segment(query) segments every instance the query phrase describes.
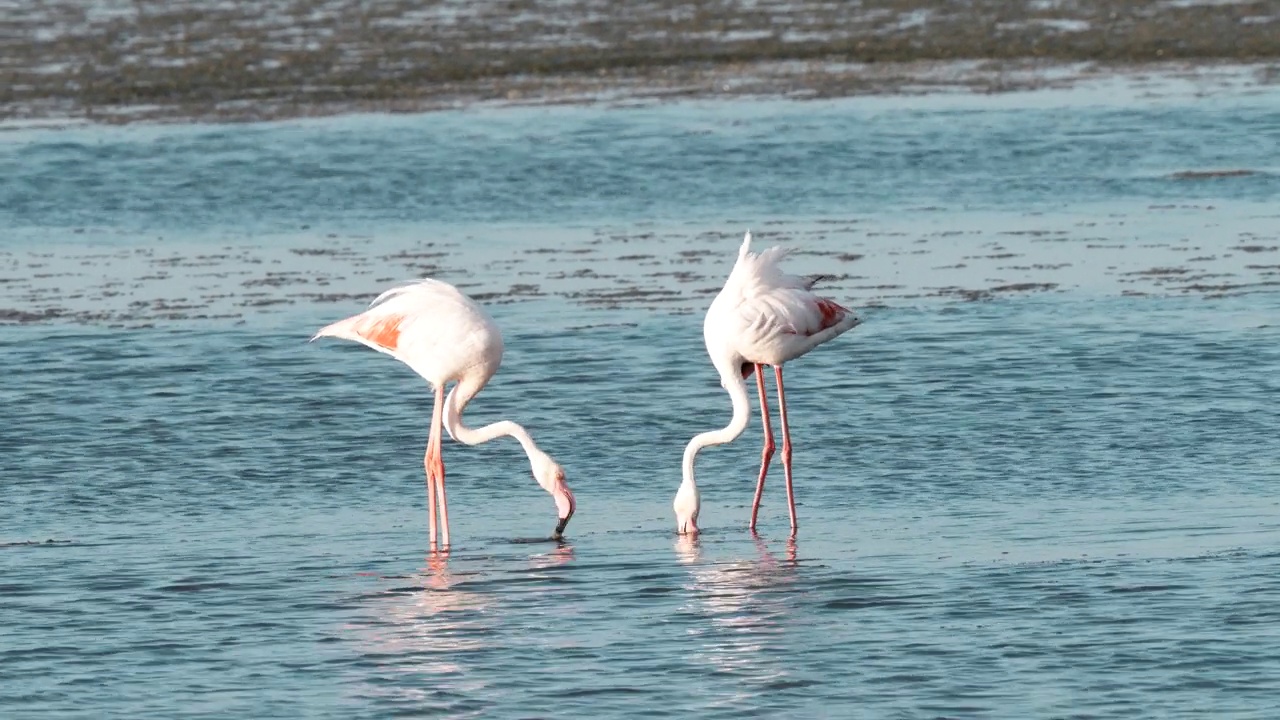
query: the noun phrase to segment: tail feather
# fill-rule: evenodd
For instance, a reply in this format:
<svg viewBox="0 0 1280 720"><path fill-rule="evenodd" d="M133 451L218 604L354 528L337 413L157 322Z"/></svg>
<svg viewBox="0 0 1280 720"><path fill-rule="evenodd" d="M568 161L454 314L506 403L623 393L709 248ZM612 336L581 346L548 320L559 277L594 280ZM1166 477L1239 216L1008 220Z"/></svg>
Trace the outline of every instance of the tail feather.
<svg viewBox="0 0 1280 720"><path fill-rule="evenodd" d="M818 274L803 277L805 290L811 290L815 287L817 283L828 280L835 280L837 276L824 274Z"/></svg>
<svg viewBox="0 0 1280 720"><path fill-rule="evenodd" d="M378 295L364 312L326 326L313 335L309 342L313 342L323 336L356 341L375 347L379 344L383 346L376 349L396 349L400 324L403 318L397 314L390 314L386 317L379 317L380 313L371 316L369 311L388 301L411 290L417 285L433 281L422 280L406 283L389 289Z"/></svg>
<svg viewBox="0 0 1280 720"><path fill-rule="evenodd" d="M770 265L776 264L790 252L787 249L777 246L770 247L758 253L752 253L750 248L753 237L751 231L747 230L739 251L739 260L744 260L750 258L755 258L761 261L763 264Z"/></svg>
<svg viewBox="0 0 1280 720"><path fill-rule="evenodd" d="M789 254L790 250L781 246L771 246L757 253L750 250L752 238L751 232L747 231L739 251L739 257L731 273L730 282L737 282L746 286L766 288L771 287L788 287L807 288L805 279L787 275L781 268L781 263Z"/></svg>
<svg viewBox="0 0 1280 720"><path fill-rule="evenodd" d="M321 329L311 338L312 342L322 337L330 337L358 342L365 346L398 359L403 359L398 355L401 317L394 315L370 318L364 313L332 324Z"/></svg>
<svg viewBox="0 0 1280 720"><path fill-rule="evenodd" d="M324 337L332 337L341 339L354 340L358 341L362 340L355 331L355 325L359 316L354 316L331 324L322 328L318 331L310 338L309 342L313 342L318 339Z"/></svg>

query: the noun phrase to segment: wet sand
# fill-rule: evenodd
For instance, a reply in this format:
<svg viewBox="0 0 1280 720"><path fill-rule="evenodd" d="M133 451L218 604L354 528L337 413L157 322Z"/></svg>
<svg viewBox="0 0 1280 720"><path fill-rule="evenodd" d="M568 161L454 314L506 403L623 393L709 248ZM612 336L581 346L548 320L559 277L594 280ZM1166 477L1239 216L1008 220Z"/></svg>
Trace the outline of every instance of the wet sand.
<svg viewBox="0 0 1280 720"><path fill-rule="evenodd" d="M962 4L939 0L869 0L861 3L775 2L729 5L654 0L617 7L580 0L543 4L520 0L460 4L339 0L272 0L243 4L196 0L174 2L106 0L88 5L72 0L6 6L0 69L0 121L82 121L107 122L209 120L244 121L368 111L413 112L483 103L580 103L755 95L813 98L958 89L985 93L1065 85L1114 73L1195 76L1220 65L1248 65L1253 83L1272 84L1280 77L1277 6L1265 0L1171 0L1153 3L1083 0L1076 2L979 0Z"/></svg>
<svg viewBox="0 0 1280 720"><path fill-rule="evenodd" d="M136 327L195 321L246 323L265 316L312 311L307 306L332 305L334 316L357 311L386 286L420 276L452 281L481 302L492 305L550 299L601 312L600 323L634 320L633 312L700 313L723 284L742 235L698 226L628 227L569 230L556 228L444 233L435 241L422 241L419 234L380 233L378 237L307 233L244 244L157 241L145 247L114 245L105 237L43 251L28 248L0 252L0 324L59 323ZM906 219L866 218L830 219L802 225L778 221L754 227L756 250L776 243L791 249L787 270L800 275L822 275L821 292L857 308L981 302L1040 293L1071 293L1095 297L1133 296L1215 298L1280 291L1280 215L1258 212L1258 206L1152 205L1136 210L1093 208L1090 214L955 213L920 207Z"/></svg>

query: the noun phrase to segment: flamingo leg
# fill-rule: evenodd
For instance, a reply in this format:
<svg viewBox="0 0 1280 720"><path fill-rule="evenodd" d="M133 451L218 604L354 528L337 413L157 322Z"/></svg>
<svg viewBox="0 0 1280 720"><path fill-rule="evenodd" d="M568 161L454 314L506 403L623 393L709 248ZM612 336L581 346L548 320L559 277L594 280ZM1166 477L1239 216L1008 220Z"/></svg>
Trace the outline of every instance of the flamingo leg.
<svg viewBox="0 0 1280 720"><path fill-rule="evenodd" d="M785 473L788 504L791 523L791 536L795 536L798 529L793 488L792 457L792 446L790 437L781 365L774 366L779 399L781 428L783 437L782 456Z"/></svg>
<svg viewBox="0 0 1280 720"><path fill-rule="evenodd" d="M756 527L758 511L770 462L776 447L770 423L762 364L755 364L755 371L759 394L764 434L764 444L761 459L761 467L754 496L749 529L754 531Z"/></svg>
<svg viewBox="0 0 1280 720"><path fill-rule="evenodd" d="M442 548L447 548L450 543L450 538L445 486L445 469L442 457L442 419L444 400L444 390L442 385L436 389L436 396L433 411L431 439L435 442L431 449L431 466L428 471L428 475L434 477L434 489L438 497L438 504L440 516L440 544Z"/></svg>
<svg viewBox="0 0 1280 720"><path fill-rule="evenodd" d="M441 544L442 548L447 549L450 544L450 539L448 515L445 488L445 468L440 454L438 449L436 458L437 466L437 489L439 501L441 533Z"/></svg>
<svg viewBox="0 0 1280 720"><path fill-rule="evenodd" d="M424 461L427 483L427 497L429 520L429 545L434 549L437 543L437 514L436 510L437 488L443 481L443 467L441 455L441 442L443 403L443 387L436 389L431 426ZM448 543L447 517L446 517L443 536L443 545ZM443 515L444 509L442 505L441 510Z"/></svg>
<svg viewBox="0 0 1280 720"><path fill-rule="evenodd" d="M437 529L435 499L434 460L434 435L429 437L424 461L426 476L426 490L428 510L429 534L429 546L434 549L437 542Z"/></svg>

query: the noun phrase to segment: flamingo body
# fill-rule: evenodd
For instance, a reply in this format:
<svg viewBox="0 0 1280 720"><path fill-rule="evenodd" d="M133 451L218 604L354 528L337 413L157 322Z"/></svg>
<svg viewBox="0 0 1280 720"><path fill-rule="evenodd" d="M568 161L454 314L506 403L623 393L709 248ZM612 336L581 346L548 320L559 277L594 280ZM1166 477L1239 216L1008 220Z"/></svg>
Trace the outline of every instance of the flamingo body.
<svg viewBox="0 0 1280 720"><path fill-rule="evenodd" d="M711 303L704 321L704 340L710 357L733 401L733 419L725 429L700 434L691 440L685 451L683 481L674 504L679 532L694 532L700 502L693 471L694 458L702 447L730 442L746 428L750 407L743 379L756 369L765 433L765 445L751 524L753 529L765 478L774 447L764 392L763 365L773 365L778 385L784 440L783 451L793 532L796 526L791 479L791 450L782 382L782 366L857 326L861 320L850 310L811 291L816 279L788 275L780 268L787 250L775 246L756 254L750 250L751 233L747 232L739 251L738 258L722 290Z"/></svg>
<svg viewBox="0 0 1280 720"><path fill-rule="evenodd" d="M788 275L781 270L780 263L787 253L782 247L772 247L757 254L750 251L751 236L748 232L740 249L738 259L726 283L709 308L704 323L704 339L713 363L728 363L737 358L744 363L777 366L794 359L856 326L860 321L852 312L829 299L820 297L811 291L813 279Z"/></svg>
<svg viewBox="0 0 1280 720"><path fill-rule="evenodd" d="M441 545L450 544L440 432L442 425L454 439L472 446L504 435L518 439L528 456L535 479L555 499L559 518L553 537L559 539L576 508L575 498L564 481L564 470L537 446L524 428L511 421L500 421L478 429L471 429L462 423L462 410L485 386L500 367L504 348L500 329L486 310L451 284L432 279L424 279L382 292L366 311L324 327L312 338L333 337L355 341L400 360L429 382L436 395L425 461L431 543L436 543L436 503L438 498L441 516ZM456 383L446 399L443 391L449 382Z"/></svg>
<svg viewBox="0 0 1280 720"><path fill-rule="evenodd" d="M485 385L501 365L504 348L501 333L495 321L484 308L450 284L432 279L423 279L414 283L390 289L377 297L366 311L322 328L315 337L336 337L355 341L400 360L436 388L468 377Z"/></svg>

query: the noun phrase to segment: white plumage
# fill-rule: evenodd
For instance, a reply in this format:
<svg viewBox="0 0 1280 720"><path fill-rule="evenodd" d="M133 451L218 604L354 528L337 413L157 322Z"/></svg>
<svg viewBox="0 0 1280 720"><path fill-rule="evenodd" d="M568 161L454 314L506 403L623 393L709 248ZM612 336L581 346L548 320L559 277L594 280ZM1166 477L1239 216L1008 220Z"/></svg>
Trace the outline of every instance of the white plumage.
<svg viewBox="0 0 1280 720"><path fill-rule="evenodd" d="M377 297L365 312L322 328L312 339L327 336L352 340L389 355L403 362L428 381L434 388L473 374L486 383L500 366L504 348L499 328L486 310L451 284L433 279L422 279L386 291Z"/></svg>
<svg viewBox="0 0 1280 720"><path fill-rule="evenodd" d="M714 364L720 361L727 364L740 357L740 363L779 365L796 358L857 325L860 321L853 313L828 299L820 297L811 291L814 280L786 274L779 265L789 252L778 245L756 254L750 251L751 233L747 232L740 249L738 259L723 288L713 301L704 320L704 339Z"/></svg>

